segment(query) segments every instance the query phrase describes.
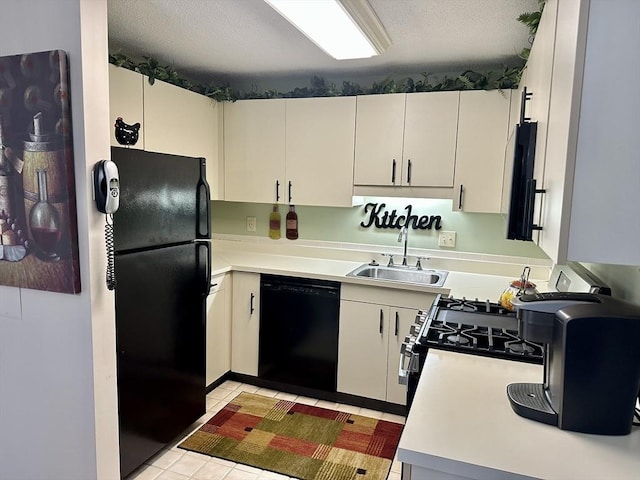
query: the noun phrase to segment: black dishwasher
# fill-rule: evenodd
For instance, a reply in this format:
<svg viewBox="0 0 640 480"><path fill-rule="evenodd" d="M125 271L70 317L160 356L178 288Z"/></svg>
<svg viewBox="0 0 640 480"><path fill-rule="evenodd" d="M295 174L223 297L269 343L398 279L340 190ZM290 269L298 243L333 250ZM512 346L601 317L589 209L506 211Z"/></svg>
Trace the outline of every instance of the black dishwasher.
<svg viewBox="0 0 640 480"><path fill-rule="evenodd" d="M337 384L338 332L340 292L340 283L331 281L269 275L262 274L261 278L259 354L259 378L285 384L335 392Z"/></svg>

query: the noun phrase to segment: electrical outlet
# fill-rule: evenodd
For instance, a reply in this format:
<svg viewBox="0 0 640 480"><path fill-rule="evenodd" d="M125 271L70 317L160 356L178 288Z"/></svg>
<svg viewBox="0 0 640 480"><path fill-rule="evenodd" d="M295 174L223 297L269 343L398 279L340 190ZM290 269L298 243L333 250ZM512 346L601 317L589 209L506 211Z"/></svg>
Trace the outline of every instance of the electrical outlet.
<svg viewBox="0 0 640 480"><path fill-rule="evenodd" d="M256 232L256 217L246 217L246 228L248 232Z"/></svg>
<svg viewBox="0 0 640 480"><path fill-rule="evenodd" d="M456 243L456 231L440 231L439 234L439 244L438 242L439 247L446 247L450 248L455 247Z"/></svg>

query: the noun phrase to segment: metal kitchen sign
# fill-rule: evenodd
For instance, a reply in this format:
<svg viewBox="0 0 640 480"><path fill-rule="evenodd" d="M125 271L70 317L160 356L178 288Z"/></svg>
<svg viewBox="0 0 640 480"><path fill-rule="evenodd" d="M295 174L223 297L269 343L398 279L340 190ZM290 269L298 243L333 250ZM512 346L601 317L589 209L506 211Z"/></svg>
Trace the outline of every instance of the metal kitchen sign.
<svg viewBox="0 0 640 480"><path fill-rule="evenodd" d="M362 221L359 226L366 228L373 226L377 228L390 229L388 228L400 229L404 227L423 230L435 228L436 231L442 229L441 222L441 216L437 215L426 215L420 216L412 214L413 205L407 205L404 209L407 214L399 214L395 208L390 212L385 209L386 203L367 203L364 208L364 212L368 217L367 221Z"/></svg>

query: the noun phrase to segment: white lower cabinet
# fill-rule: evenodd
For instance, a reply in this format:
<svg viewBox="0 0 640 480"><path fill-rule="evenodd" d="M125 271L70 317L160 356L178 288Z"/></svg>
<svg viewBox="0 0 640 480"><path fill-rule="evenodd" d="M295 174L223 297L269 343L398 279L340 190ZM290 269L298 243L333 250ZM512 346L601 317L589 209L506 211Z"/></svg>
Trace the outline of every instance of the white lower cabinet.
<svg viewBox="0 0 640 480"><path fill-rule="evenodd" d="M390 325L388 343L387 380L386 393L386 401L392 403L406 405L407 389L406 385L402 385L398 382L400 349L404 338L409 334L409 328L415 321L418 309L394 307L390 307L389 315Z"/></svg>
<svg viewBox="0 0 640 480"><path fill-rule="evenodd" d="M230 370L231 366L231 284L231 274L223 274L212 278L212 285L210 294L207 298L206 335L206 386L210 385Z"/></svg>
<svg viewBox="0 0 640 480"><path fill-rule="evenodd" d="M402 405L406 404L406 386L398 384L398 372L400 349L404 337L408 335L410 326L414 323L417 310L429 308L436 295L408 291L343 284L341 294L337 390L341 392Z"/></svg>
<svg viewBox="0 0 640 480"><path fill-rule="evenodd" d="M388 306L341 300L340 305L340 319L338 361L338 376L337 387L339 392L347 393L380 400L386 400L388 345Z"/></svg>
<svg viewBox="0 0 640 480"><path fill-rule="evenodd" d="M259 324L260 300L260 273L233 272L232 277L232 310L231 335L231 370L236 373L254 376L258 375Z"/></svg>

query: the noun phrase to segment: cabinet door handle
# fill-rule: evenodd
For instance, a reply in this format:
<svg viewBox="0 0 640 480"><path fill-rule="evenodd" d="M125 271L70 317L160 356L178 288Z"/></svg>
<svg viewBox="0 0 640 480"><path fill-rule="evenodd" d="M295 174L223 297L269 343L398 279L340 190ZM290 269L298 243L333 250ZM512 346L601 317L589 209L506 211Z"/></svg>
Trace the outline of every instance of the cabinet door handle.
<svg viewBox="0 0 640 480"><path fill-rule="evenodd" d="M254 293L251 293L250 298L250 315L252 315L254 311L254 300L255 296Z"/></svg>
<svg viewBox="0 0 640 480"><path fill-rule="evenodd" d="M461 183L459 191L459 209L462 209L463 203L463 186Z"/></svg>
<svg viewBox="0 0 640 480"><path fill-rule="evenodd" d="M288 183L288 202L290 205L292 198L292 183L290 180Z"/></svg>
<svg viewBox="0 0 640 480"><path fill-rule="evenodd" d="M382 334L383 332L383 309L380 309L379 327L379 333Z"/></svg>
<svg viewBox="0 0 640 480"><path fill-rule="evenodd" d="M408 162L407 173L407 183L410 184L411 182L411 161L409 158Z"/></svg>
<svg viewBox="0 0 640 480"><path fill-rule="evenodd" d="M279 190L279 186L280 186L279 180L276 180L276 202L278 202L280 198Z"/></svg>
<svg viewBox="0 0 640 480"><path fill-rule="evenodd" d="M392 164L392 183L395 184L396 180L396 161L397 160L393 159Z"/></svg>
<svg viewBox="0 0 640 480"><path fill-rule="evenodd" d="M399 331L399 314L396 310L395 315L395 335L397 338Z"/></svg>

